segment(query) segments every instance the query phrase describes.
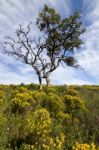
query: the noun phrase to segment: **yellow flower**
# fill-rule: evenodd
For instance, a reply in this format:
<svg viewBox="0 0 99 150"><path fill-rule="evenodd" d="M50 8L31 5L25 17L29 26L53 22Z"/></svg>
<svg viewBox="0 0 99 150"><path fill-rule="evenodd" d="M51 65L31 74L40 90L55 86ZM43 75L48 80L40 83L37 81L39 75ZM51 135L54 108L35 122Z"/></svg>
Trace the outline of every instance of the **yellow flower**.
<svg viewBox="0 0 99 150"><path fill-rule="evenodd" d="M72 148L72 150L98 150L95 145L94 143L89 144L85 143L84 144L76 143L75 144Z"/></svg>

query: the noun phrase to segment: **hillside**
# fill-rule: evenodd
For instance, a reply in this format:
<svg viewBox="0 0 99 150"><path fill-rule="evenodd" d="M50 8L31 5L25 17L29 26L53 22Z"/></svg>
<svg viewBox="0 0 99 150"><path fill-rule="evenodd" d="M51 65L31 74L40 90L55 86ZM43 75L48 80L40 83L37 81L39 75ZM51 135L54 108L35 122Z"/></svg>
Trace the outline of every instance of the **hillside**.
<svg viewBox="0 0 99 150"><path fill-rule="evenodd" d="M86 85L82 86L73 85L69 86L65 85L61 86L51 86L49 89L44 86L42 91L38 90L38 85L33 84L27 85L22 84L17 86L15 85L0 85L0 150L98 150L99 142L99 86L90 86Z"/></svg>

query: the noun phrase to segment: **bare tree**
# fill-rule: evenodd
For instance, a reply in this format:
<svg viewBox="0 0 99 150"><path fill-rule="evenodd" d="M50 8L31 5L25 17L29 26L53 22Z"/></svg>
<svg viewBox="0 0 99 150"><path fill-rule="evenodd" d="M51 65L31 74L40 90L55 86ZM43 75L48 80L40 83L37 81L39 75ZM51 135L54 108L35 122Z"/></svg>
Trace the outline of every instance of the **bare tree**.
<svg viewBox="0 0 99 150"><path fill-rule="evenodd" d="M42 88L42 80L43 72L48 66L49 65L46 58L48 57L46 56L45 55L45 47L42 42L41 44L41 40L40 36L39 39L37 41L33 39L31 39L29 34L31 33L31 26L30 28L31 23L32 22L30 22L27 27L27 28L24 29L22 25L19 25L19 29L16 32L16 38L17 36L16 40L11 38L12 37L6 37L5 36L6 40L4 43L4 51L2 51L6 54L14 56L17 60L20 60L26 64L30 65L35 71L36 75L37 74L39 82L40 88L41 90Z"/></svg>

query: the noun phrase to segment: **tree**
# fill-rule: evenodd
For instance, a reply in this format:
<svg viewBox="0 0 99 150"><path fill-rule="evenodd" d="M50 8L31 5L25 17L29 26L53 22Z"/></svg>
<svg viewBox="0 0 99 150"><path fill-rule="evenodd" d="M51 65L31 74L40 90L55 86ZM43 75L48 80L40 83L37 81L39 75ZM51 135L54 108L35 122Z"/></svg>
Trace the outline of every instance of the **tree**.
<svg viewBox="0 0 99 150"><path fill-rule="evenodd" d="M80 36L85 30L82 24L79 13L75 13L69 17L67 18L62 19L60 15L56 12L54 8L50 8L46 5L44 5L44 7L40 13L39 14L36 24L39 29L43 34L40 35L43 35L37 39L39 40L30 39L29 34L31 33L30 22L27 27L27 31L20 25L19 31L18 29L16 33L18 39L17 41L12 39L11 37L7 37L7 41L5 42L5 46L4 50L6 54L12 55L18 57L16 58L23 61L23 62L32 66L38 76L40 87L41 90L42 86L42 79L45 78L48 87L50 85L50 81L49 77L52 72L58 68L61 64L64 65L75 67L77 67L77 62L74 55L74 49L76 48L78 49L83 42L82 41L80 37ZM10 50L9 48L10 45Z"/></svg>
<svg viewBox="0 0 99 150"><path fill-rule="evenodd" d="M4 47L4 53L10 55L14 56L17 60L20 60L26 64L30 65L35 71L36 75L37 74L39 82L40 88L41 90L42 88L42 78L43 70L49 65L46 62L46 58L43 57L45 54L43 43L41 43L41 39L40 36L37 42L35 39L31 39L29 36L31 32L31 26L30 28L31 23L32 22L30 22L27 27L27 29L25 29L21 26L23 25L19 25L19 29L16 32L16 38L15 40L12 38L8 36L7 38L6 36L6 40L3 47Z"/></svg>
<svg viewBox="0 0 99 150"><path fill-rule="evenodd" d="M48 86L50 83L49 76L54 70L58 68L60 64L65 64L69 66L75 67L77 66L75 57L74 56L74 48L79 48L82 43L83 43L81 39L80 40L80 36L85 30L85 28L83 26L81 21L80 20L80 15L79 13L75 13L68 18L62 19L60 15L57 13L56 13L55 9L47 7L45 4L44 8L39 15L37 22L38 27L44 34L45 43L45 47L47 50L47 55L48 55L50 59L49 68L45 68L44 72L44 76Z"/></svg>

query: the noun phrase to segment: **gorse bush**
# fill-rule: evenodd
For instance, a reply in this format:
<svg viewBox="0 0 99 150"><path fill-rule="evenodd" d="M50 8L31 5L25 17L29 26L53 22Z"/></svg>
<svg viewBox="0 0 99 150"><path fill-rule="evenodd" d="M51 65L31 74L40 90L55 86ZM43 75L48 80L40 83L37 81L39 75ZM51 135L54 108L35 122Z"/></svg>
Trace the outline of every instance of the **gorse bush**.
<svg viewBox="0 0 99 150"><path fill-rule="evenodd" d="M78 115L80 111L85 111L85 106L84 102L81 98L74 96L66 95L64 99L65 100L66 112L73 115Z"/></svg>
<svg viewBox="0 0 99 150"><path fill-rule="evenodd" d="M4 85L0 85L0 150L98 150L99 142L99 102L98 98L99 96L98 87L82 86L54 86L47 88L44 86L42 91L38 91L37 85L32 84L30 85L21 85L17 86L13 85L8 86Z"/></svg>
<svg viewBox="0 0 99 150"><path fill-rule="evenodd" d="M73 96L77 96L78 94L78 92L72 88L71 88L67 90L67 94Z"/></svg>
<svg viewBox="0 0 99 150"><path fill-rule="evenodd" d="M75 150L98 150L99 148L96 148L96 145L94 143L88 144L86 143L82 144L76 143L73 147L72 149Z"/></svg>

